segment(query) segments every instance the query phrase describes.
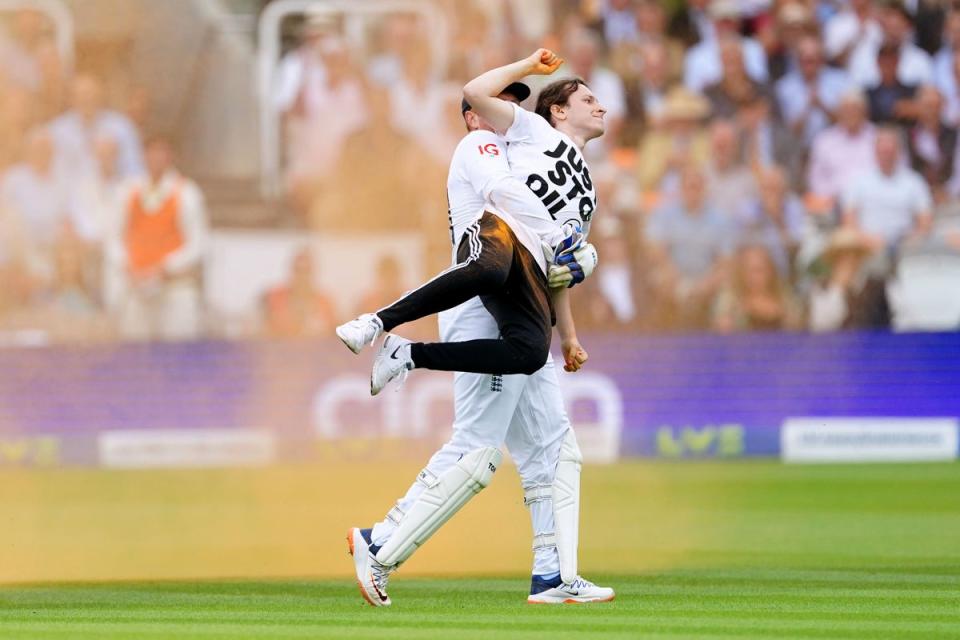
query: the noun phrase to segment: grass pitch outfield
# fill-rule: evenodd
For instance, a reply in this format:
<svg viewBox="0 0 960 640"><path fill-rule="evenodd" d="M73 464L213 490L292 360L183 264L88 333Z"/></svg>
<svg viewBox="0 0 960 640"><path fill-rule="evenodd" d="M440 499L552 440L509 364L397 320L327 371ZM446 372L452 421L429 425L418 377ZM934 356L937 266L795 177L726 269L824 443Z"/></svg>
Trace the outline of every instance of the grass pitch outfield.
<svg viewBox="0 0 960 640"><path fill-rule="evenodd" d="M525 605L526 576L427 578L416 574L429 566L466 566L466 556L491 545L510 556L514 547L503 548L486 509L503 510L496 502L507 494L491 494L492 505L466 508L453 532L440 531L435 548L428 544L391 583L392 608L374 609L364 604L351 580L191 581L0 587L0 638L104 639L125 638L225 639L326 638L390 640L536 638L591 640L595 638L960 638L960 469L959 465L787 466L771 462L700 463L633 463L585 470L581 567L586 577L618 589L615 603L556 607ZM102 476L68 475L47 479L31 498L57 499L56 482L70 480L66 496L88 510L97 507L89 500L117 501ZM90 526L67 509L58 516L63 536L93 545ZM4 527L15 530L25 508L0 481L0 513ZM180 480L196 488L197 476L162 475L163 508L176 508ZM202 500L236 501L234 482L212 483L208 475ZM490 544L470 542L474 549L463 549L455 538L471 528L489 532ZM54 531L36 528L34 539L56 553L64 543ZM338 540L357 513L338 513L328 528ZM0 527L0 567L17 556ZM300 486L313 471L284 471L284 478ZM350 566L342 541L338 542L336 570ZM287 517L304 517L304 506L293 497ZM256 552L243 542L240 532L232 542L245 556ZM165 539L168 563L180 558L169 549L180 538ZM209 508L199 508L194 494L192 517L202 519ZM311 553L310 536L319 534L308 527L301 533ZM129 554L135 542L151 543L146 534L126 545ZM281 551L266 546L261 562ZM140 489L141 503L154 490ZM112 525L129 533L130 522ZM125 541L115 537L109 543L123 548ZM160 520L148 517L148 525L155 530ZM151 506L134 515L143 520ZM181 525L181 537L194 535ZM35 525L47 522L34 513ZM524 517L519 507L510 517ZM124 515L131 505L120 501Z"/></svg>

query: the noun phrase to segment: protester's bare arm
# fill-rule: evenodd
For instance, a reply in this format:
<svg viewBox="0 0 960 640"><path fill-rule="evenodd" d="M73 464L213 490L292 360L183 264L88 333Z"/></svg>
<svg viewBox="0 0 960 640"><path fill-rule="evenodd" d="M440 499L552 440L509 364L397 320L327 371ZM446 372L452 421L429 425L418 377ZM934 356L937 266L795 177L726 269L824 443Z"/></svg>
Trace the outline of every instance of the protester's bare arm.
<svg viewBox="0 0 960 640"><path fill-rule="evenodd" d="M506 131L513 123L514 113L512 104L497 97L510 83L519 81L529 75L551 75L563 64L563 60L550 50L541 48L526 58L507 65L490 70L467 83L463 90L465 98L473 110L500 132Z"/></svg>

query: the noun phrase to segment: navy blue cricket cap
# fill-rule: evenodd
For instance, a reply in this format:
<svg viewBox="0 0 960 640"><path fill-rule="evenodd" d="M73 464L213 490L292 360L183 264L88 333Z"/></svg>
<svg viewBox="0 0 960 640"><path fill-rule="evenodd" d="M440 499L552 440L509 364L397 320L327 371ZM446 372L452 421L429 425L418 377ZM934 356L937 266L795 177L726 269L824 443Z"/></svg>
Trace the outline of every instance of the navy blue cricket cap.
<svg viewBox="0 0 960 640"><path fill-rule="evenodd" d="M522 82L514 82L509 85L500 92L512 95L520 102L522 102L530 96L531 92L530 88ZM470 104L464 98L461 103L461 114L471 109Z"/></svg>

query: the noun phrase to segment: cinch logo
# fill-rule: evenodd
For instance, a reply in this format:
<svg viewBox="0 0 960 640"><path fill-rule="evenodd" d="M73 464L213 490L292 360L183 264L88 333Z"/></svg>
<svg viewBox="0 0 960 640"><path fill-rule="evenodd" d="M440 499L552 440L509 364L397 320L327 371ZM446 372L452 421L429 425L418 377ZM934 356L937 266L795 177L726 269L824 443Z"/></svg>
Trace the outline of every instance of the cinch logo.
<svg viewBox="0 0 960 640"><path fill-rule="evenodd" d="M485 145L478 145L478 149L481 155L487 154L485 155L498 156L499 154L499 149L497 145L493 143L489 143Z"/></svg>

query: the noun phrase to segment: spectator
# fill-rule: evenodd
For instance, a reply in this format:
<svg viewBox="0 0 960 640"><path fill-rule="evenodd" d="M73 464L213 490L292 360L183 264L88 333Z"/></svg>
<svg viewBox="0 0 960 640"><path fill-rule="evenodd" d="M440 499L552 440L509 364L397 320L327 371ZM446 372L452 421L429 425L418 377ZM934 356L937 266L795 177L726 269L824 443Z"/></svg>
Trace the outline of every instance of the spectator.
<svg viewBox="0 0 960 640"><path fill-rule="evenodd" d="M863 88L874 86L880 81L881 73L878 55L880 48L885 45L891 45L898 53L895 76L902 85L914 86L933 82L933 65L931 56L911 42L912 26L912 16L903 4L898 1L886 3L880 12L880 22L883 34L882 41L862 40L851 55L848 70L852 80Z"/></svg>
<svg viewBox="0 0 960 640"><path fill-rule="evenodd" d="M168 139L158 136L149 140L146 147L147 175L128 184L120 195L121 215L112 231L108 253L109 267L123 272L126 285L119 309L121 333L127 338L176 340L191 339L198 336L201 328L200 280L203 257L207 247L207 218L202 194L196 184L176 171L172 146Z"/></svg>
<svg viewBox="0 0 960 640"><path fill-rule="evenodd" d="M788 170L791 184L800 184L799 171L805 160L806 148L796 142L786 129L775 120L770 99L759 93L748 98L739 105L736 116L736 123L742 137L742 146L746 161L751 170L755 174L772 165L781 165Z"/></svg>
<svg viewBox="0 0 960 640"><path fill-rule="evenodd" d="M149 88L142 85L131 87L126 97L124 112L142 136L144 132L149 130L149 119L151 114L153 98Z"/></svg>
<svg viewBox="0 0 960 640"><path fill-rule="evenodd" d="M670 82L678 81L682 78L685 49L683 43L679 41L668 33L667 10L663 3L658 0L637 0L636 18L639 32L638 43L641 46L649 44L660 44L665 48L667 77Z"/></svg>
<svg viewBox="0 0 960 640"><path fill-rule="evenodd" d="M748 222L749 209L754 203L758 195L756 182L751 170L741 159L741 141L740 134L733 122L728 120L715 120L710 128L710 152L705 173L707 181L708 200L734 226L742 226Z"/></svg>
<svg viewBox="0 0 960 640"><path fill-rule="evenodd" d="M684 82L688 89L698 92L722 80L723 70L719 47L720 41L725 38L738 38L738 33L740 12L735 0L712 0L709 10L713 23L714 36L688 50L684 65ZM740 43L743 53L744 65L749 76L756 82L765 83L768 78L766 55L761 44L750 38L741 38Z"/></svg>
<svg viewBox="0 0 960 640"><path fill-rule="evenodd" d="M789 73L776 84L776 93L783 119L791 129L793 134L807 146L811 143L815 135L830 126L840 98L848 87L849 81L845 73L824 65L822 46L816 37L804 36L797 45L797 69Z"/></svg>
<svg viewBox="0 0 960 640"><path fill-rule="evenodd" d="M653 213L648 221L646 234L651 262L651 284L657 300L654 313L660 326L693 329L705 328L710 303L724 279L725 267L736 240L736 233L729 221L706 197L706 182L702 170L691 166L684 169L681 178L681 199L668 203Z"/></svg>
<svg viewBox="0 0 960 640"><path fill-rule="evenodd" d="M604 40L609 47L614 48L623 43L635 43L639 38L637 19L633 0L607 0L601 10L602 22L602 32Z"/></svg>
<svg viewBox="0 0 960 640"><path fill-rule="evenodd" d="M606 111L604 136L600 139L606 149L615 148L618 144L626 113L625 89L622 81L614 72L599 66L602 43L595 34L585 29L575 29L568 37L566 42L567 62L572 73L585 81Z"/></svg>
<svg viewBox="0 0 960 640"><path fill-rule="evenodd" d="M70 210L74 219L78 220L78 237L93 248L95 262L103 262L102 248L109 247L111 236L121 223L119 219L122 206L121 198L124 182L116 172L117 143L110 137L106 136L95 140L94 147L99 171L81 179L71 185ZM116 308L125 286L125 275L116 269L106 268L102 270L101 295L103 303L107 308Z"/></svg>
<svg viewBox="0 0 960 640"><path fill-rule="evenodd" d="M886 256L904 241L927 233L930 227L932 212L932 201L929 189L919 174L901 164L901 135L894 129L886 128L879 131L876 138L876 167L862 174L851 183L844 196L844 226L861 231L867 244L875 254Z"/></svg>
<svg viewBox="0 0 960 640"><path fill-rule="evenodd" d="M903 0L913 13L914 18L913 22L914 26L913 40L919 48L932 55L942 46L946 16L952 5L957 4L952 0Z"/></svg>
<svg viewBox="0 0 960 640"><path fill-rule="evenodd" d="M759 198L747 224L743 229L741 234L749 243L764 247L775 264L780 277L789 280L792 276L792 266L803 236L805 221L805 210L799 197L790 191L785 171L781 167L773 166L759 171Z"/></svg>
<svg viewBox="0 0 960 640"><path fill-rule="evenodd" d="M421 218L428 211L432 220L438 210L444 210L444 191L436 188L446 177L446 167L436 162L410 137L396 130L391 123L391 107L386 88L368 84L363 102L370 106L370 115L365 126L352 134L345 140L340 160L322 185L319 196L311 205L310 218L313 228L320 230L387 231L419 229Z"/></svg>
<svg viewBox="0 0 960 640"><path fill-rule="evenodd" d="M315 272L313 259L309 249L302 249L293 257L287 282L268 291L264 297L266 321L266 328L269 335L276 337L291 337L322 336L331 334L337 323L333 301L315 285Z"/></svg>
<svg viewBox="0 0 960 640"><path fill-rule="evenodd" d="M389 86L401 78L404 72L405 61L417 48L421 48L426 44L421 23L415 14L405 13L395 13L388 16L380 26L380 31L375 41L380 42L381 48L367 66L367 76L375 83L381 86Z"/></svg>
<svg viewBox="0 0 960 640"><path fill-rule="evenodd" d="M778 81L787 74L798 70L796 55L797 45L803 37L813 37L819 39L813 12L801 2L786 2L781 4L775 15L775 22L762 28L757 36L766 51L768 67L771 79Z"/></svg>
<svg viewBox="0 0 960 640"><path fill-rule="evenodd" d="M631 250L627 237L620 223L615 218L611 218L611 222L603 228L594 241L604 257L604 269L595 274L599 277L584 290L589 302L581 307L583 313L589 316L585 324L606 330L636 327L639 320L641 299L635 276L636 270L631 258L635 252Z"/></svg>
<svg viewBox="0 0 960 640"><path fill-rule="evenodd" d="M304 87L295 110L288 112L286 123L289 156L287 174L287 186L293 203L299 210L308 210L318 193L320 186L337 165L344 142L349 136L363 126L367 118L367 106L364 100L362 85L357 78L344 40L330 35L321 41L320 50L324 70L322 86Z"/></svg>
<svg viewBox="0 0 960 640"><path fill-rule="evenodd" d="M824 332L846 329L886 328L890 326L891 314L886 294L886 284L883 280L871 275L865 265L871 253L871 248L861 235L850 229L840 229L832 235L821 260L826 273L824 278L810 289L808 304L809 314L808 323L811 331Z"/></svg>
<svg viewBox="0 0 960 640"><path fill-rule="evenodd" d="M960 51L958 51L952 56L951 81L944 86L939 87L945 100L944 115L945 122L952 126L960 126Z"/></svg>
<svg viewBox="0 0 960 640"><path fill-rule="evenodd" d="M868 99L870 107L870 120L879 124L899 124L906 125L916 117L916 104L913 99L916 93L917 86L904 84L898 79L897 70L899 55L899 49L891 44L885 44L880 49L877 55L877 64L880 71L880 78L879 83L868 90Z"/></svg>
<svg viewBox="0 0 960 640"><path fill-rule="evenodd" d="M689 0L677 4L678 8L674 13L669 21L668 30L669 35L681 41L686 48L691 48L713 37L714 33L713 26L707 8L712 0Z"/></svg>
<svg viewBox="0 0 960 640"><path fill-rule="evenodd" d="M829 61L841 67L847 67L852 52L859 46L867 46L875 49L879 47L883 39L883 34L877 14L874 0L849 0L846 6L826 23L824 31L824 45L826 55Z"/></svg>
<svg viewBox="0 0 960 640"><path fill-rule="evenodd" d="M432 155L436 162L446 164L462 135L459 128L454 132L443 126L449 119L448 114L456 114L461 93L459 87L455 92L455 99L451 99L451 87L440 82L433 64L432 53L426 42L420 42L411 47L402 61L402 73L389 87L391 111L390 117L394 129L409 136L418 143L423 151ZM446 144L438 143L438 138L445 138Z"/></svg>
<svg viewBox="0 0 960 640"><path fill-rule="evenodd" d="M908 132L908 147L911 165L926 181L933 193L935 202L940 203L946 196L945 186L954 178L955 157L957 149L957 129L944 124L942 117L943 100L939 91L933 86L925 86L920 89L917 95L918 118L915 126Z"/></svg>
<svg viewBox="0 0 960 640"><path fill-rule="evenodd" d="M715 331L722 333L749 331L775 331L800 329L802 322L802 313L799 305L782 276L777 270L773 260L766 247L758 245L747 245L738 250L733 260L729 284L718 293L712 309L712 325Z"/></svg>
<svg viewBox="0 0 960 640"><path fill-rule="evenodd" d="M34 127L27 136L24 162L15 165L8 169L0 182L0 200L3 204L3 208L19 218L33 245L48 255L52 255L52 248L65 229L74 225L74 221L70 219L69 192L65 183L54 171L54 151L52 138L48 129L41 127Z"/></svg>
<svg viewBox="0 0 960 640"><path fill-rule="evenodd" d="M57 118L50 125L56 148L56 164L58 172L66 179L73 180L98 170L92 141L104 136L112 137L116 141L119 151L117 159L116 173L125 178L140 177L144 170L142 146L140 137L135 127L126 116L104 107L102 85L93 75L80 74L73 80L71 101L72 109Z"/></svg>
<svg viewBox="0 0 960 640"><path fill-rule="evenodd" d="M30 94L24 89L4 89L0 77L0 171L6 170L11 165L23 159L25 155L26 137L36 120L33 110L34 105Z"/></svg>
<svg viewBox="0 0 960 640"><path fill-rule="evenodd" d="M712 116L723 118L732 118L741 104L750 100L757 94L767 94L765 87L751 78L744 67L743 51L739 37L725 35L720 39L719 48L723 74L719 82L706 88L704 93L711 103Z"/></svg>
<svg viewBox="0 0 960 640"><path fill-rule="evenodd" d="M483 8L471 3L459 3L447 10L455 30L447 60L446 79L461 86L489 69L504 65L513 60L494 28L493 19Z"/></svg>
<svg viewBox="0 0 960 640"><path fill-rule="evenodd" d="M15 10L9 35L0 30L0 76L6 77L14 87L25 89L32 93L41 91L42 79L37 53L44 42L49 25L41 12L34 8L26 7Z"/></svg>
<svg viewBox="0 0 960 640"><path fill-rule="evenodd" d="M295 117L308 118L322 100L322 95L325 91L327 70L323 58L324 43L330 39L336 38L338 30L337 21L327 14L314 13L307 15L302 26L299 45L284 55L278 66L276 74L276 83L273 90L274 104L278 111L286 117Z"/></svg>
<svg viewBox="0 0 960 640"><path fill-rule="evenodd" d="M663 42L655 41L640 45L639 51L642 72L626 85L625 101L627 113L625 120L625 128L622 137L624 143L634 145L638 142L644 131L651 127L658 127L662 122L665 101L670 86L667 51Z"/></svg>
<svg viewBox="0 0 960 640"><path fill-rule="evenodd" d="M558 5L548 0L508 0L504 2L478 2L474 4L488 15L496 27L493 31L493 41L504 56L499 64L505 64L522 56L524 52L529 52L538 47L538 43L549 42L551 35L552 22L558 11ZM450 6L458 17L462 14L460 10L463 3L450 1ZM481 68L485 70L495 67L487 65ZM597 6L592 17L596 17Z"/></svg>
<svg viewBox="0 0 960 640"><path fill-rule="evenodd" d="M841 97L837 111L837 124L816 135L812 146L808 177L808 188L815 199L825 202L828 210L847 185L861 172L873 167L875 163L875 145L876 129L866 119L867 107L865 98L859 90L851 90Z"/></svg>
<svg viewBox="0 0 960 640"><path fill-rule="evenodd" d="M45 38L37 49L35 54L40 78L40 87L34 95L34 107L39 121L48 121L59 115L64 110L67 81L69 71L61 58L56 42L51 38Z"/></svg>
<svg viewBox="0 0 960 640"><path fill-rule="evenodd" d="M37 319L57 342L81 342L110 337L112 333L111 324L105 316L88 258L88 249L82 239L70 233L65 233L60 238L55 248L55 275L49 294L39 309L40 314Z"/></svg>
<svg viewBox="0 0 960 640"><path fill-rule="evenodd" d="M70 212L76 226L76 232L80 239L88 243L99 242L103 237L104 230L116 224L116 208L122 180L116 171L119 149L115 140L108 136L101 136L95 140L93 144L97 170L85 176L79 176L70 185Z"/></svg>
<svg viewBox="0 0 960 640"><path fill-rule="evenodd" d="M957 88L954 72L954 61L956 53L960 50L960 8L953 8L946 16L944 31L944 41L942 47L938 50L933 59L935 85L946 95L950 95L956 92Z"/></svg>
<svg viewBox="0 0 960 640"><path fill-rule="evenodd" d="M638 166L638 176L640 188L647 192L676 193L679 181L679 170L688 164L694 164L701 167L705 164L709 153L709 136L703 123L710 113L709 104L705 98L678 86L668 92L663 105L661 126L648 131L641 141Z"/></svg>
<svg viewBox="0 0 960 640"><path fill-rule="evenodd" d="M0 201L0 280L3 284L0 288L0 318L28 304L41 293L51 276L52 268L48 255L34 247L22 219Z"/></svg>

